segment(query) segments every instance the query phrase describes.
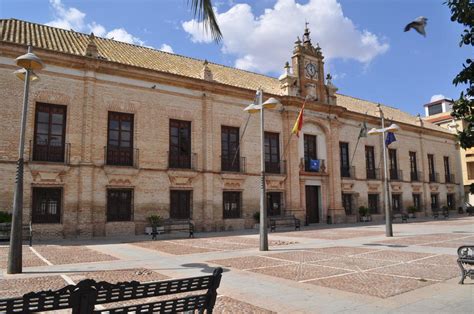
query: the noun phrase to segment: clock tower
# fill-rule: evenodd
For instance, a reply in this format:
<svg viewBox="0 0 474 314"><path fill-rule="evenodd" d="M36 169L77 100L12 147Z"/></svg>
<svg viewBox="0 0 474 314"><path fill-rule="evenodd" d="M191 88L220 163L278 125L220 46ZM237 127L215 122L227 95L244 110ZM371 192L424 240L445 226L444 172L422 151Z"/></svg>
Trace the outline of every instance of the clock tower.
<svg viewBox="0 0 474 314"><path fill-rule="evenodd" d="M311 100L328 104L335 104L335 93L337 89L331 82L329 74L327 77L327 83L325 79L323 56L320 48L318 44L314 47L310 38L310 32L308 28L308 24L307 22L303 36L303 41L298 37L295 43L293 51L292 62L293 73L291 75L294 81L292 84L295 96L306 98L308 95ZM283 75L279 80L283 83L288 83L282 81ZM287 72L289 75L289 71L287 68Z"/></svg>

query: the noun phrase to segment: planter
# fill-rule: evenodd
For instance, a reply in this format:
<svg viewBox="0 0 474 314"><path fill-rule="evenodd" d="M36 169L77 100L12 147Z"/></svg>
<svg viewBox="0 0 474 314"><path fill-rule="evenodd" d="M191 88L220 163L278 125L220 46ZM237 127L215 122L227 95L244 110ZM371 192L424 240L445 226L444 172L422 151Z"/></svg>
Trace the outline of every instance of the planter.
<svg viewBox="0 0 474 314"><path fill-rule="evenodd" d="M365 216L361 216L360 219L362 222L368 222L369 221L369 217Z"/></svg>
<svg viewBox="0 0 474 314"><path fill-rule="evenodd" d="M260 225L261 224L257 223L254 225L254 229L260 230L259 229Z"/></svg>
<svg viewBox="0 0 474 314"><path fill-rule="evenodd" d="M410 218L416 218L416 217L415 213L409 213L408 216Z"/></svg>

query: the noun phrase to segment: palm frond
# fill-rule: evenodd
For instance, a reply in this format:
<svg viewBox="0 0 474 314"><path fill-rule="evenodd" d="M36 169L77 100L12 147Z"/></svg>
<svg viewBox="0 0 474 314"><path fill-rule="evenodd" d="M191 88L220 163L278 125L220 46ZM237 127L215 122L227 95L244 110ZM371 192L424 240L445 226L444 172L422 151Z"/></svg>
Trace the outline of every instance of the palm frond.
<svg viewBox="0 0 474 314"><path fill-rule="evenodd" d="M204 26L204 31L209 32L210 31L212 37L215 42L219 43L222 39L222 34L220 29L213 9L211 0L188 0L188 4L190 4L192 12L195 18L200 22L202 21Z"/></svg>

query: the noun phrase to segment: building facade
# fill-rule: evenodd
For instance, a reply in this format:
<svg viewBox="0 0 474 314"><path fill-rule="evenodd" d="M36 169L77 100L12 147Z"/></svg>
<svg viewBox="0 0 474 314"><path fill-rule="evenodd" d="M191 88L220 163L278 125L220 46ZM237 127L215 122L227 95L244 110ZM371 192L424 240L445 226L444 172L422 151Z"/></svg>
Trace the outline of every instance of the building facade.
<svg viewBox="0 0 474 314"><path fill-rule="evenodd" d="M374 220L383 220L382 141L380 136L358 137L361 126L380 127L380 109L386 118L400 126L396 142L390 145L390 202L395 213L415 204L423 215L442 205L454 206L460 202L459 178L440 176L447 164L454 175L459 167L455 137L446 130L396 109L340 94L325 71L322 50L311 42L309 30L305 30L303 41L296 40L283 74L279 79L107 39L13 19L0 20L0 84L3 128L0 134L0 209L10 210L12 205L23 90L23 83L13 75L16 57L25 53L28 43L47 66L38 75L41 79L31 84L26 134L24 216L25 222L32 221L36 233L41 237L90 237L144 233L148 215L158 214L166 218L191 218L198 230L225 230L253 228L253 214L259 210L260 156L259 118L242 111L254 99L256 89L262 87L265 98L276 97L283 103L277 109L265 111L265 140L266 204L269 215L292 213L307 223L340 223L358 221L358 206L368 206ZM291 130L305 100L304 124L299 137L292 135Z"/></svg>
<svg viewBox="0 0 474 314"><path fill-rule="evenodd" d="M451 115L453 103L453 101L449 99L441 99L424 105L425 109L425 116L424 120L447 129L455 134L460 130L464 130L467 126L463 120L454 119ZM474 184L474 148L470 148L468 149L460 149L460 173L458 174L461 178L461 182L463 186L464 201L474 206L474 194L469 193L471 184Z"/></svg>

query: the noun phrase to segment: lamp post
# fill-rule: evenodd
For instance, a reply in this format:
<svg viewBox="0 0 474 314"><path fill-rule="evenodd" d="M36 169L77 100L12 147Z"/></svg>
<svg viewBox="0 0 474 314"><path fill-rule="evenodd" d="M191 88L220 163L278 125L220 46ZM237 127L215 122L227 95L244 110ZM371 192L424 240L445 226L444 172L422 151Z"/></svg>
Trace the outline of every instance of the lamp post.
<svg viewBox="0 0 474 314"><path fill-rule="evenodd" d="M274 109L280 102L274 98L270 98L263 103L263 91L259 88L256 93L256 103L252 103L243 110L252 113L250 114L260 112L261 143L261 176L260 199L260 225L259 229L260 241L260 245L259 247L260 251L268 251L268 243L267 216L265 205L266 198L265 197L265 160L264 147L265 143L264 134L264 109Z"/></svg>
<svg viewBox="0 0 474 314"><path fill-rule="evenodd" d="M395 132L399 130L399 126L395 124L391 124L389 127L385 128L385 121L383 112L379 104L378 106L381 117L382 128L378 129L372 128L367 134L371 135L375 135L382 134L383 144L383 150L384 172L384 207L386 227L386 237L393 237L392 218L389 203L389 187L388 180L387 145L385 144L386 134L388 132Z"/></svg>
<svg viewBox="0 0 474 314"><path fill-rule="evenodd" d="M33 53L30 45L27 53L17 58L16 63L21 69L14 72L15 75L24 81L24 88L23 103L21 119L20 140L19 142L16 181L14 195L12 221L7 272L9 274L22 273L22 227L23 205L23 178L24 158L23 160L24 150L25 134L27 114L29 87L30 79L31 81L39 79L32 70L41 70L43 67L42 61Z"/></svg>

